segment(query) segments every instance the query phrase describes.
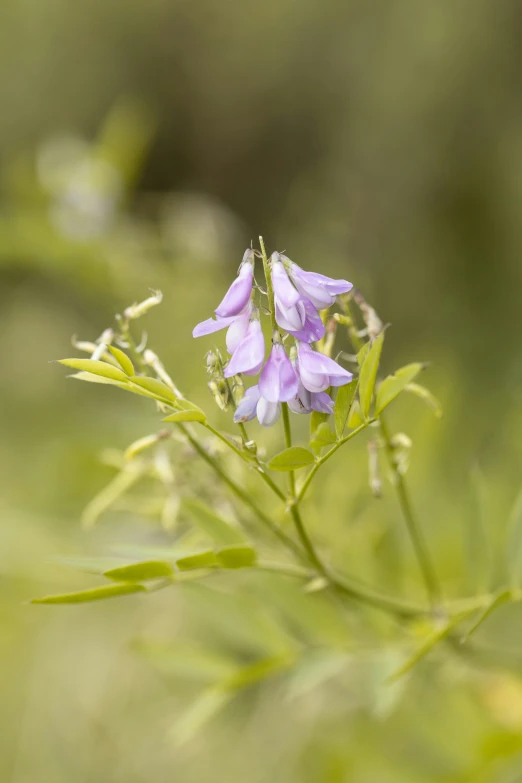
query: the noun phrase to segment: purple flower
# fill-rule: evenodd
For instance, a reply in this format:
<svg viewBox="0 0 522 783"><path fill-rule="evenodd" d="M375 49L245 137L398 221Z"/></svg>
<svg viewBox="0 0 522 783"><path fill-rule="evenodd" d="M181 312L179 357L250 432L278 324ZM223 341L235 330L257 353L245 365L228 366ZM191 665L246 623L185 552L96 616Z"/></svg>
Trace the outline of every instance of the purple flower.
<svg viewBox="0 0 522 783"><path fill-rule="evenodd" d="M238 275L228 290L219 306L214 310L219 319L237 315L242 312L249 300L252 292L254 264L254 254L251 249L247 249L244 254L241 266Z"/></svg>
<svg viewBox="0 0 522 783"><path fill-rule="evenodd" d="M227 348L230 353L233 353L246 335L253 309L252 301L249 300L244 310L238 315L232 316L225 318L210 318L196 325L192 332L195 338L213 333L225 328L229 327L226 338Z"/></svg>
<svg viewBox="0 0 522 783"><path fill-rule="evenodd" d="M291 283L282 261L279 253L274 252L271 257L272 282L276 303L286 309L293 307L299 299L299 293Z"/></svg>
<svg viewBox="0 0 522 783"><path fill-rule="evenodd" d="M243 398L237 407L234 416L234 423L243 423L252 419L257 415L259 423L264 427L272 426L279 419L281 412L281 407L280 403L273 403L266 400L260 393L258 385L255 385L247 390Z"/></svg>
<svg viewBox="0 0 522 783"><path fill-rule="evenodd" d="M324 392L310 393L311 399L311 404L312 410L319 412L328 414L332 414L334 410L334 401L327 393L323 391Z"/></svg>
<svg viewBox="0 0 522 783"><path fill-rule="evenodd" d="M258 420L261 425L265 427L273 426L278 420L281 414L281 406L279 402L275 403L267 400L261 396L258 402L256 411Z"/></svg>
<svg viewBox="0 0 522 783"><path fill-rule="evenodd" d="M335 301L337 295L348 292L353 288L352 283L345 280L336 280L318 273L304 271L300 267L285 256L281 256L283 260L289 268L289 273L292 280L299 292L306 297L319 309L323 309L332 305Z"/></svg>
<svg viewBox="0 0 522 783"><path fill-rule="evenodd" d="M234 414L234 423L243 423L252 420L256 414L256 409L260 396L258 385L255 385L247 389L242 399L239 403Z"/></svg>
<svg viewBox="0 0 522 783"><path fill-rule="evenodd" d="M306 342L314 342L321 339L325 333L325 327L315 307L311 301L305 297L299 295L298 302L291 308L285 308L276 302L276 320L279 326L299 340Z"/></svg>
<svg viewBox="0 0 522 783"><path fill-rule="evenodd" d="M241 373L248 375L256 375L261 368L264 360L265 350L265 345L260 322L255 316L250 322L244 337L237 346L229 362L224 371L224 376L228 378Z"/></svg>
<svg viewBox="0 0 522 783"><path fill-rule="evenodd" d="M299 385L298 391L295 397L287 403L294 413L301 414L308 414L313 410L324 413L329 414L333 413L334 402L326 392L310 392L303 384L300 375L298 361L292 361L297 376Z"/></svg>
<svg viewBox="0 0 522 783"><path fill-rule="evenodd" d="M305 342L298 341L298 350L299 372L304 387L309 391L315 393L323 392L330 386L340 386L348 383L352 380L353 375L327 356L315 351Z"/></svg>
<svg viewBox="0 0 522 783"><path fill-rule="evenodd" d="M269 402L275 403L282 402L286 402L294 398L298 391L298 381L297 376L290 360L287 356L284 347L281 343L275 342L272 347L271 353L262 371L259 381L259 388L262 396Z"/></svg>

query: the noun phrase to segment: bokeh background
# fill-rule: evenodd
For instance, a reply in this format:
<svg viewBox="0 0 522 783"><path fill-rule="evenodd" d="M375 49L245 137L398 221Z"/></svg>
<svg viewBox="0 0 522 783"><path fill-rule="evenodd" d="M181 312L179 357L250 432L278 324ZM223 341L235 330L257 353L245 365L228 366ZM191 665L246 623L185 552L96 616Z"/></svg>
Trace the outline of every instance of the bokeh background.
<svg viewBox="0 0 522 783"><path fill-rule="evenodd" d="M103 517L94 532L81 531L81 510L114 476L110 453L157 429L158 413L144 401L100 387L69 382L50 360L76 354L70 336L95 340L125 306L160 287L165 300L144 322L151 343L177 382L196 401L212 411L203 358L213 339L192 343L191 326L208 316L234 275L245 247L259 235L308 269L351 279L390 326L383 362L387 371L418 359L432 362L424 380L442 401L445 416L439 421L414 398L395 403L389 421L414 440L408 481L447 596L468 595L475 589L477 569L492 588L501 582L508 521L520 487L522 447L522 360L518 338L522 324L522 5L511 0L342 0L252 3L173 0L91 0L87 2L2 0L0 34L0 331L2 343L0 382L0 780L12 783L235 781L515 783L522 779L522 615L515 605L502 608L476 636L490 654L480 663L443 650L397 687L384 684L406 641L390 623L380 628L381 645L361 649L360 615L342 612L321 595L305 598L284 580L247 576L86 607L38 607L25 604L31 596L88 586L91 580L52 561L55 555L105 554L122 545L169 543L153 512L143 517L132 502ZM422 597L422 586L389 482L380 501L368 489L365 444L359 443L340 455L306 503L308 521L320 547L338 566L397 594ZM245 660L282 649L292 636L311 652L304 667L245 689L192 737L177 745L168 733L231 660ZM193 475L188 494L211 495L211 479L203 469ZM269 452L277 447L277 435L255 431ZM230 426L216 407L215 422Z"/></svg>

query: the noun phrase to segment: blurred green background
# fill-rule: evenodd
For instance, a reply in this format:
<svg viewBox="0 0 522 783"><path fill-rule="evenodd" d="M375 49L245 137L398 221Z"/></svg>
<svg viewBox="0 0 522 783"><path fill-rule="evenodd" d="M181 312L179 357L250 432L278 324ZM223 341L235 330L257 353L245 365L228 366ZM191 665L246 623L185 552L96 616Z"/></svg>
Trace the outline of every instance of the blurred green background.
<svg viewBox="0 0 522 783"><path fill-rule="evenodd" d="M313 0L252 3L173 0L92 0L88 2L2 0L0 34L0 326L2 338L0 473L0 780L12 783L199 781L407 783L514 783L522 779L522 616L516 605L503 608L476 635L484 650L502 650L481 664L442 650L397 687L383 684L408 640L388 621L372 617L380 642L360 628L360 613L345 613L322 595L303 597L295 586L271 577L244 576L91 606L39 607L24 604L31 596L88 586L90 580L51 561L54 555L105 554L116 546L168 544L156 518L142 518L132 506L103 517L94 532L81 531L80 516L87 502L115 475L102 451L120 448L158 428L158 413L144 400L69 380L50 360L77 354L69 338L95 340L125 306L159 287L165 300L143 323L153 348L190 397L212 411L203 356L214 340L191 341L192 326L210 314L235 273L245 247L262 232L270 249L283 249L304 268L351 279L391 327L383 360L387 372L414 359L432 362L425 381L442 401L445 414L440 422L414 398L394 403L389 422L414 440L408 481L447 596L469 595L475 588L477 541L483 540L488 585L501 584L508 518L519 489L522 451L522 361L517 340L522 324L522 83L522 4L505 0ZM307 520L323 553L344 570L398 594L421 597L423 589L390 483L379 502L369 492L364 442L342 451L306 502ZM194 737L177 746L168 734L226 662L279 652L291 636L306 648L306 666L243 691ZM189 494L212 496L211 478L203 468L192 476ZM270 453L277 448L277 434L252 428ZM264 503L265 493L247 476L241 477ZM215 422L231 426L216 407ZM194 650L213 650L202 662Z"/></svg>

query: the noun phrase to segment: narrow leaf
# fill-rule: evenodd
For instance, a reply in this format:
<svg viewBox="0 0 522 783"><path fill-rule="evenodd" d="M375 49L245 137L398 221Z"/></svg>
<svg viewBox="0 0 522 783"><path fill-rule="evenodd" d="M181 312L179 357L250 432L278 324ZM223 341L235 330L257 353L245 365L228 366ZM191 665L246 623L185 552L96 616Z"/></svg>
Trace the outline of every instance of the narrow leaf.
<svg viewBox="0 0 522 783"><path fill-rule="evenodd" d="M138 584L112 584L71 593L51 595L32 599L30 603L39 604L74 604L101 600L139 592L146 592L146 588L142 585Z"/></svg>
<svg viewBox="0 0 522 783"><path fill-rule="evenodd" d="M104 576L115 581L130 582L138 582L161 578L170 577L173 575L173 569L170 563L164 561L150 560L113 568L104 572Z"/></svg>
<svg viewBox="0 0 522 783"><path fill-rule="evenodd" d="M115 346L109 345L108 348L111 353L118 362L124 372L128 376L134 376L135 372L133 364L129 357L121 350Z"/></svg>
<svg viewBox="0 0 522 783"><path fill-rule="evenodd" d="M461 642L466 642L469 638L482 624L495 610L495 609L511 600L512 596L511 590L504 590L491 597L491 600L486 607L481 610L477 618L461 639Z"/></svg>
<svg viewBox="0 0 522 783"><path fill-rule="evenodd" d="M124 383L127 383L128 379L124 372L116 367L100 360L86 359L77 359L73 358L58 361L63 365L79 371L88 372L101 377Z"/></svg>
<svg viewBox="0 0 522 783"><path fill-rule="evenodd" d="M205 415L202 410L188 409L189 410L178 411L169 415L161 420L164 422L180 423L185 422L198 422L205 423L207 420Z"/></svg>
<svg viewBox="0 0 522 783"><path fill-rule="evenodd" d="M144 376L133 376L128 379L135 385L146 390L160 401L165 401L170 404L176 401L176 398L173 391L165 384L157 379Z"/></svg>
<svg viewBox="0 0 522 783"><path fill-rule="evenodd" d="M443 414L442 407L437 398L425 387L415 383L410 383L406 385L405 390L414 394L426 403L428 406L432 408L436 417L441 418Z"/></svg>
<svg viewBox="0 0 522 783"><path fill-rule="evenodd" d="M358 427L364 423L361 413L359 402L355 399L349 413L348 421L348 425L349 429L354 429Z"/></svg>
<svg viewBox="0 0 522 783"><path fill-rule="evenodd" d="M364 419L368 419L374 390L375 384L384 338L384 332L381 332L372 342L361 368L359 380L359 396L361 409Z"/></svg>
<svg viewBox="0 0 522 783"><path fill-rule="evenodd" d="M338 440L342 437L348 418L349 413L355 396L358 380L354 379L349 384L339 387L335 402L334 416L335 426L335 430Z"/></svg>
<svg viewBox="0 0 522 783"><path fill-rule="evenodd" d="M308 449L301 447L290 447L276 455L268 462L268 469L279 471L292 471L315 463L315 457Z"/></svg>
<svg viewBox="0 0 522 783"><path fill-rule="evenodd" d="M406 661L400 668L391 675L388 682L393 682L401 677L409 671L419 662L441 641L449 635L454 628L475 610L470 609L462 612L454 616L439 628L432 633L428 637Z"/></svg>
<svg viewBox="0 0 522 783"><path fill-rule="evenodd" d="M223 545L231 545L245 542L245 537L242 531L232 525L229 521L225 519L208 506L202 502L194 499L184 499L182 508L202 530L213 540L217 543Z"/></svg>
<svg viewBox="0 0 522 783"><path fill-rule="evenodd" d="M176 566L181 570L189 570L213 567L217 565L217 561L216 556L213 550L206 550L190 555L184 556L176 561Z"/></svg>
<svg viewBox="0 0 522 783"><path fill-rule="evenodd" d="M371 341L366 342L357 354L356 359L360 369L363 365L370 348L372 344Z"/></svg>
<svg viewBox="0 0 522 783"><path fill-rule="evenodd" d="M250 567L256 563L257 557L255 550L246 544L241 546L231 546L220 549L216 554L217 561L220 566L224 568L230 569Z"/></svg>
<svg viewBox="0 0 522 783"><path fill-rule="evenodd" d="M124 453L124 460L131 460L139 454L157 444L161 437L157 434L150 434L152 435L145 436L135 441L127 447Z"/></svg>
<svg viewBox="0 0 522 783"><path fill-rule="evenodd" d="M212 717L223 708L232 699L232 694L220 688L213 687L202 694L181 717L176 723L171 731L172 738L177 745L182 745L191 740Z"/></svg>
<svg viewBox="0 0 522 783"><path fill-rule="evenodd" d="M397 370L394 374L387 377L379 386L376 397L376 416L389 405L419 373L423 368L422 363L412 363Z"/></svg>

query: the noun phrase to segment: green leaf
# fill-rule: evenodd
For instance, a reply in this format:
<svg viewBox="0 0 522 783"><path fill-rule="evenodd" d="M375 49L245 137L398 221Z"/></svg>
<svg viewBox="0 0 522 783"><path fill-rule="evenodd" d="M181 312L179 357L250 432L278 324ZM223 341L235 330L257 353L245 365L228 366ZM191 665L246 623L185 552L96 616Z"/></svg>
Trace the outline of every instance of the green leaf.
<svg viewBox="0 0 522 783"><path fill-rule="evenodd" d="M358 383L357 379L353 379L349 384L339 387L335 402L334 414L335 430L338 440L342 437L348 418L349 413L354 399Z"/></svg>
<svg viewBox="0 0 522 783"><path fill-rule="evenodd" d="M87 382L109 385L117 387L129 392L152 399L157 399L156 396L145 390L126 382L117 381L87 372L82 371L67 377Z"/></svg>
<svg viewBox="0 0 522 783"><path fill-rule="evenodd" d="M202 569L217 566L217 560L216 555L213 550L206 550L201 552L185 556L176 561L176 566L182 571L187 570Z"/></svg>
<svg viewBox="0 0 522 783"><path fill-rule="evenodd" d="M359 396L362 414L365 420L369 418L369 416L374 389L384 338L384 330L373 340L362 365L359 380Z"/></svg>
<svg viewBox="0 0 522 783"><path fill-rule="evenodd" d="M376 397L376 415L382 412L405 388L419 373L423 368L422 363L412 363L397 370L394 374L387 377L383 381L379 386Z"/></svg>
<svg viewBox="0 0 522 783"><path fill-rule="evenodd" d="M438 400L428 389L421 385L414 383L408 383L405 388L406 391L414 394L426 403L430 407L432 408L436 417L441 418L443 414L442 407Z"/></svg>
<svg viewBox="0 0 522 783"><path fill-rule="evenodd" d="M315 458L311 451L303 447L296 446L286 449L273 457L268 464L268 469L279 471L293 471L312 464L315 462Z"/></svg>
<svg viewBox="0 0 522 783"><path fill-rule="evenodd" d="M401 667L390 676L389 682L393 682L401 677L409 671L429 653L437 644L448 636L455 627L459 624L475 610L470 609L459 613L451 618L430 634L428 637L406 661Z"/></svg>
<svg viewBox="0 0 522 783"><path fill-rule="evenodd" d="M164 422L180 423L185 422L197 422L206 423L207 419L203 411L199 409L187 409L189 410L178 411L169 415L161 420Z"/></svg>
<svg viewBox="0 0 522 783"><path fill-rule="evenodd" d="M193 499L184 499L182 508L204 532L213 540L222 545L231 545L245 542L245 537L241 530L235 527L228 521L222 517L201 501Z"/></svg>
<svg viewBox="0 0 522 783"><path fill-rule="evenodd" d="M161 578L171 577L173 574L173 569L171 564L165 561L149 560L118 567L110 569L104 572L104 576L115 581L130 582L138 582Z"/></svg>
<svg viewBox="0 0 522 783"><path fill-rule="evenodd" d="M220 685L224 688L228 690L236 691L242 688L255 684L280 673L288 669L294 664L296 659L295 655L291 653L285 654L262 659L240 668L234 673L224 679Z"/></svg>
<svg viewBox="0 0 522 783"><path fill-rule="evenodd" d="M216 554L217 561L221 567L229 569L251 567L256 563L257 557L256 551L251 547L246 544L241 546L231 546L220 549Z"/></svg>
<svg viewBox="0 0 522 783"><path fill-rule="evenodd" d="M171 404L176 401L176 398L173 391L165 384L161 381L157 379L144 376L132 376L129 379L133 384L147 391L154 396L157 400Z"/></svg>
<svg viewBox="0 0 522 783"><path fill-rule="evenodd" d="M128 376L134 376L135 372L133 364L129 357L121 350L115 346L109 345L108 348L111 353L118 362L124 372Z"/></svg>
<svg viewBox="0 0 522 783"><path fill-rule="evenodd" d="M172 738L177 745L182 745L191 740L212 717L218 712L225 707L227 703L231 700L232 694L218 687L214 687L205 691L178 720L171 731Z"/></svg>
<svg viewBox="0 0 522 783"><path fill-rule="evenodd" d="M156 446L161 437L157 434L152 434L138 439L128 446L124 453L124 460L130 460L149 448Z"/></svg>
<svg viewBox="0 0 522 783"><path fill-rule="evenodd" d="M110 379L114 381L118 381L126 384L128 379L124 372L116 367L100 360L86 359L77 359L74 358L70 359L58 360L63 365L79 371L87 372L100 377Z"/></svg>
<svg viewBox="0 0 522 783"><path fill-rule="evenodd" d="M327 445L330 445L336 442L336 440L331 430L328 422L324 422L320 424L315 433L314 439L310 442L310 446L315 449L319 449Z"/></svg>
<svg viewBox="0 0 522 783"><path fill-rule="evenodd" d="M319 452L321 447L315 447L312 445L314 441L316 432L321 424L327 421L328 417L328 414L315 411L312 411L310 418L310 444L313 449L317 454Z"/></svg>
<svg viewBox="0 0 522 783"><path fill-rule="evenodd" d="M371 341L366 342L357 354L356 358L358 363L359 367L362 367L370 348L372 344Z"/></svg>
<svg viewBox="0 0 522 783"><path fill-rule="evenodd" d="M358 427L364 423L361 413L359 402L355 400L352 405L347 422L350 429L354 429Z"/></svg>
<svg viewBox="0 0 522 783"><path fill-rule="evenodd" d="M32 599L30 603L37 604L74 604L101 600L139 592L146 592L146 588L142 585L138 584L112 584L70 593L51 595Z"/></svg>
<svg viewBox="0 0 522 783"><path fill-rule="evenodd" d="M503 590L491 596L491 599L487 605L480 612L477 618L463 636L461 640L462 643L466 642L469 638L482 624L494 611L498 607L508 602L512 599L512 594L511 590Z"/></svg>

